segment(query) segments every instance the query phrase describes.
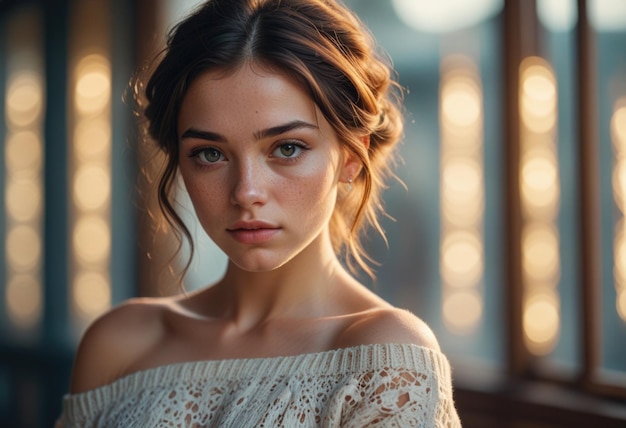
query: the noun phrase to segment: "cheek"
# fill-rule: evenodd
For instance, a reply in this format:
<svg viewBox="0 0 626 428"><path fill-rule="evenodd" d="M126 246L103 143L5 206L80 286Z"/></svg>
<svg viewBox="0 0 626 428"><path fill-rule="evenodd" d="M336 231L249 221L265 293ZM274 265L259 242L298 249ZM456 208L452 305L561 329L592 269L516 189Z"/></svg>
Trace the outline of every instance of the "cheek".
<svg viewBox="0 0 626 428"><path fill-rule="evenodd" d="M208 216L214 215L214 211L219 212L223 212L223 208L220 204L224 197L224 186L220 184L208 185L204 180L190 179L185 180L184 176L183 178L185 188L195 210L196 214L200 221Z"/></svg>
<svg viewBox="0 0 626 428"><path fill-rule="evenodd" d="M330 163L324 163L316 168L313 168L305 174L299 175L298 177L285 180L284 189L289 191L284 192L291 200L290 202L295 205L295 209L302 212L302 218L311 218L320 215L327 216L326 210L333 210L336 199L336 180L334 168L329 168Z"/></svg>

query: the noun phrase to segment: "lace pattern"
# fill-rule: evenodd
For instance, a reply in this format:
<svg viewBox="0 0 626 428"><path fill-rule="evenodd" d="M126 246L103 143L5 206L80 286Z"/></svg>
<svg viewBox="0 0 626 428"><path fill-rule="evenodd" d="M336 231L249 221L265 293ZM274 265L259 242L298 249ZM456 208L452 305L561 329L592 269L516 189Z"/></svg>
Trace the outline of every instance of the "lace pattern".
<svg viewBox="0 0 626 428"><path fill-rule="evenodd" d="M169 365L132 374L101 388L64 398L64 409L58 427L173 427L180 428L233 427L459 427L460 423L453 403L449 363L441 353L414 345L368 345L319 353L285 357L192 362Z"/></svg>

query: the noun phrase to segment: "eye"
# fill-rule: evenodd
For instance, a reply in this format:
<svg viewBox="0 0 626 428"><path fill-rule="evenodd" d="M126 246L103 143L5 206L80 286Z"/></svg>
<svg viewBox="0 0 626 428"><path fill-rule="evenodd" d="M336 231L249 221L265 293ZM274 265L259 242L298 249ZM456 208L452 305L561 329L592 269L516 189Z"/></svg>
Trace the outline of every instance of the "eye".
<svg viewBox="0 0 626 428"><path fill-rule="evenodd" d="M222 160L223 156L221 152L214 148L206 148L199 150L192 155L196 157L203 163L215 163Z"/></svg>
<svg viewBox="0 0 626 428"><path fill-rule="evenodd" d="M303 145L293 142L285 143L279 145L274 151L272 155L279 158L294 158L298 157L305 148Z"/></svg>

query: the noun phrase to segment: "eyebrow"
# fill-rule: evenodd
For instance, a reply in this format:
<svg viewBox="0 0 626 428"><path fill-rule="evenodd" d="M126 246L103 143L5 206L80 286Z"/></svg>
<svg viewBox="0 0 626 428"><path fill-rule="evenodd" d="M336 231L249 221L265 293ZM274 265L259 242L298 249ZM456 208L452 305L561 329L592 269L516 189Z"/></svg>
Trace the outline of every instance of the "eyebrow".
<svg viewBox="0 0 626 428"><path fill-rule="evenodd" d="M266 138L275 137L293 130L300 129L320 129L316 125L300 120L295 120L284 124L257 131L252 135L256 141ZM182 134L180 139L193 138L216 142L226 143L227 141L226 137L214 132L208 131L203 131L192 128L189 128Z"/></svg>

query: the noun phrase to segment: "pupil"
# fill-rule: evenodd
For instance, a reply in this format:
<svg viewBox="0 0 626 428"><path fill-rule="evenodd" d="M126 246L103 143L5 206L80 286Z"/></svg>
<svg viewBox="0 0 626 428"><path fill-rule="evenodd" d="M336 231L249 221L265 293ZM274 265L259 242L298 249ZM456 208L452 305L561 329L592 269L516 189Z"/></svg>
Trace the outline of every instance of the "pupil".
<svg viewBox="0 0 626 428"><path fill-rule="evenodd" d="M281 146L281 153L286 156L292 156L295 150L295 146L292 144L289 144Z"/></svg>

